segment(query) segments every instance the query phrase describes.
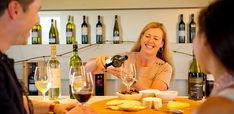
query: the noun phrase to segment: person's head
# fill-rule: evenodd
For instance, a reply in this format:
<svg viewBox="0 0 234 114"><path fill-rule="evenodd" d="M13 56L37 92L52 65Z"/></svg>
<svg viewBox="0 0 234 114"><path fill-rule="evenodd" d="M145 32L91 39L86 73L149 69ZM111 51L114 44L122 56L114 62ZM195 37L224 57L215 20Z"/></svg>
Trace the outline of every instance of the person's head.
<svg viewBox="0 0 234 114"><path fill-rule="evenodd" d="M130 51L135 52L145 51L145 53L153 54L163 60L167 62L167 57L171 57L169 47L167 35L165 26L161 23L157 22L150 22L145 26L141 32L137 41L135 45L132 49L132 50Z"/></svg>
<svg viewBox="0 0 234 114"><path fill-rule="evenodd" d="M208 62L207 58L213 57L215 61L216 61L226 68L230 74L234 71L234 20L233 13L230 12L234 10L234 4L233 0L217 0L209 5L209 6L201 10L199 14L198 21L198 27L199 29L196 37L194 41L194 49L195 55L200 65L203 72L207 73L211 73L209 65L213 64L215 62L209 61Z"/></svg>
<svg viewBox="0 0 234 114"><path fill-rule="evenodd" d="M0 19L1 27L5 27L4 30L1 30L1 35L0 37L5 37L4 42L4 43L8 45L19 44L23 44L27 43L27 39L29 36L30 29L37 23L39 22L39 18L38 13L40 9L41 5L41 0L1 0L0 5Z"/></svg>
<svg viewBox="0 0 234 114"><path fill-rule="evenodd" d="M144 53L149 54L153 54L159 58L167 62L174 68L174 67L171 54L169 47L169 44L167 35L165 26L161 23L157 22L150 22L145 26L141 32L137 41L135 45L131 50L131 52L137 52L144 51Z"/></svg>

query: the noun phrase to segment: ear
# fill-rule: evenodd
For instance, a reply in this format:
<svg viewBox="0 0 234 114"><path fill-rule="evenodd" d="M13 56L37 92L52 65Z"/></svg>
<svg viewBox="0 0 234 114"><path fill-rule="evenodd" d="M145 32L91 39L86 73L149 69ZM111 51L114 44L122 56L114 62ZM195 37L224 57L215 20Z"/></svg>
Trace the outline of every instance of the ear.
<svg viewBox="0 0 234 114"><path fill-rule="evenodd" d="M10 1L9 5L8 6L8 13L11 19L15 19L20 15L18 14L22 13L22 8L18 1Z"/></svg>
<svg viewBox="0 0 234 114"><path fill-rule="evenodd" d="M165 42L164 43L163 39L160 45L160 49L161 48L163 47Z"/></svg>
<svg viewBox="0 0 234 114"><path fill-rule="evenodd" d="M206 37L204 33L201 33L199 39L200 37L200 43L204 46L208 46L209 44Z"/></svg>

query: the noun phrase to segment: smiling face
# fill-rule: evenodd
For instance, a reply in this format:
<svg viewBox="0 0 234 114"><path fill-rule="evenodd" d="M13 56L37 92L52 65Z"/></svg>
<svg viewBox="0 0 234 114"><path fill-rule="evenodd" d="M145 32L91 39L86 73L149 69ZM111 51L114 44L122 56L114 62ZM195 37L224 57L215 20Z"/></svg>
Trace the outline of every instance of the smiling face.
<svg viewBox="0 0 234 114"><path fill-rule="evenodd" d="M159 49L159 48L163 47L164 44L163 39L163 33L161 29L159 28L151 28L146 31L145 32L141 37L141 48L140 52L142 52L149 55L156 55Z"/></svg>

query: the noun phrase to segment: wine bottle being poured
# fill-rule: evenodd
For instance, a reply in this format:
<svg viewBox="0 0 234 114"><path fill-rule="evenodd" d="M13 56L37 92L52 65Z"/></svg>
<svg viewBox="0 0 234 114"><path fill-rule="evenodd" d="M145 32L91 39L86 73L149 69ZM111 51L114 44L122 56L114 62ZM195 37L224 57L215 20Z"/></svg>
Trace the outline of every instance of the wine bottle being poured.
<svg viewBox="0 0 234 114"><path fill-rule="evenodd" d="M110 66L116 67L120 67L124 62L124 61L128 59L128 56L124 55L125 56L118 55L116 55L106 60L105 68L106 68Z"/></svg>

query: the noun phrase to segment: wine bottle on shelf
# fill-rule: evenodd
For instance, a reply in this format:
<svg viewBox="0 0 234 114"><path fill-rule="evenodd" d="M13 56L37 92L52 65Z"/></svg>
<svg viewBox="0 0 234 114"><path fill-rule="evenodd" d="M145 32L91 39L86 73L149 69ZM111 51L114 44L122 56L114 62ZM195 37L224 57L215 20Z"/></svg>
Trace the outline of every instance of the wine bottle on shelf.
<svg viewBox="0 0 234 114"><path fill-rule="evenodd" d="M196 24L194 20L194 14L191 14L191 20L189 24L189 37L188 41L190 41L187 43L192 43L194 38L196 34Z"/></svg>
<svg viewBox="0 0 234 114"><path fill-rule="evenodd" d="M73 37L72 39L73 35L72 20L71 22L72 18L69 14L67 25L66 23L66 44L72 44L72 41Z"/></svg>
<svg viewBox="0 0 234 114"><path fill-rule="evenodd" d="M82 61L78 54L78 45L76 41L75 42L73 45L73 50L72 55L70 59L70 67L77 68L81 67L82 63ZM73 99L74 99L74 97L72 93L71 86L71 79L69 85L69 90L70 98Z"/></svg>
<svg viewBox="0 0 234 114"><path fill-rule="evenodd" d="M103 42L103 29L101 21L101 18L99 14L98 17L98 23L96 25L96 43L98 44L102 44Z"/></svg>
<svg viewBox="0 0 234 114"><path fill-rule="evenodd" d="M98 96L104 96L104 74L95 74L95 95Z"/></svg>
<svg viewBox="0 0 234 114"><path fill-rule="evenodd" d="M115 22L113 32L113 44L119 44L120 42L120 34L118 21L118 17L119 16L115 15Z"/></svg>
<svg viewBox="0 0 234 114"><path fill-rule="evenodd" d="M51 88L49 90L49 99L54 100L58 99L61 95L61 78L60 74L61 75L60 71L61 71L60 67L60 63L57 57L56 56L56 45L51 45L51 55L50 59L47 64L48 74L47 74L52 80L51 84Z"/></svg>
<svg viewBox="0 0 234 114"><path fill-rule="evenodd" d="M49 44L56 44L56 34L55 30L54 21L55 20L51 19L51 25L49 33Z"/></svg>
<svg viewBox="0 0 234 114"><path fill-rule="evenodd" d="M124 62L124 61L128 59L128 56L124 55L125 56L118 55L116 55L106 60L106 63L104 67L106 68L110 66L116 67L120 67Z"/></svg>
<svg viewBox="0 0 234 114"><path fill-rule="evenodd" d="M81 26L81 36L82 44L88 44L89 40L88 39L88 24L86 22L86 16L83 16L83 22Z"/></svg>
<svg viewBox="0 0 234 114"><path fill-rule="evenodd" d="M180 21L178 27L179 27L178 30L178 42L181 43L185 43L185 24L183 20L183 14L180 14Z"/></svg>
<svg viewBox="0 0 234 114"><path fill-rule="evenodd" d="M35 85L34 77L35 71L36 65L37 67L36 63L32 63L31 65L31 69L32 71L31 72L28 76L28 89L29 95L38 95L38 91Z"/></svg>
<svg viewBox="0 0 234 114"><path fill-rule="evenodd" d="M203 74L200 69L200 67L193 53L193 60L189 68L188 77L188 93L189 99L197 100L201 100L203 97L203 86L204 80L203 82L204 77L203 79Z"/></svg>
<svg viewBox="0 0 234 114"><path fill-rule="evenodd" d="M31 33L32 39L32 44L38 44L38 34L39 34L37 25L34 25L32 29L32 35Z"/></svg>
<svg viewBox="0 0 234 114"><path fill-rule="evenodd" d="M60 42L59 38L60 40L59 36L59 32L57 26L57 21L56 20L54 21L55 25L54 23L55 27L55 32L56 40L56 44L59 44Z"/></svg>
<svg viewBox="0 0 234 114"><path fill-rule="evenodd" d="M40 24L37 24L38 34L37 42L38 44L42 44L42 28Z"/></svg>
<svg viewBox="0 0 234 114"><path fill-rule="evenodd" d="M76 26L74 22L74 16L71 16L72 28L73 29L72 36L72 43L74 44L76 40Z"/></svg>

